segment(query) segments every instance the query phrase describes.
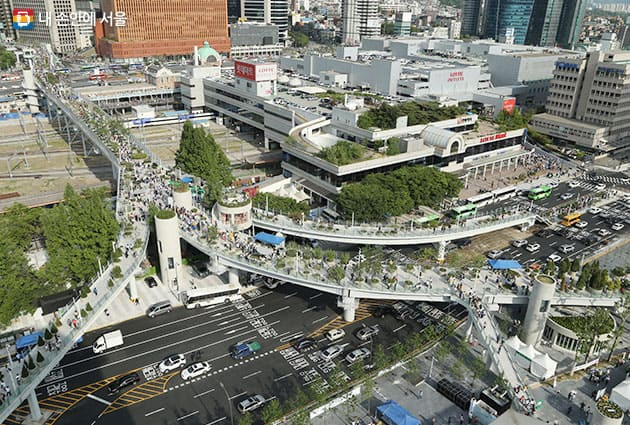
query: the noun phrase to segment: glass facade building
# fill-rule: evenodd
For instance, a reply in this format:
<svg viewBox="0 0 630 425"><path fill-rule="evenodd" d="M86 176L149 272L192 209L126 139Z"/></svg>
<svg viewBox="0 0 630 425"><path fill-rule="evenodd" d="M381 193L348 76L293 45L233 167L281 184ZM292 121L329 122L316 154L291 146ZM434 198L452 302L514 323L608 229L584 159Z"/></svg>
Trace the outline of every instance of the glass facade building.
<svg viewBox="0 0 630 425"><path fill-rule="evenodd" d="M499 39L500 35L505 34L508 28L514 28L514 44L524 44L532 15L535 0L489 0L487 5L486 12L485 35L490 38Z"/></svg>

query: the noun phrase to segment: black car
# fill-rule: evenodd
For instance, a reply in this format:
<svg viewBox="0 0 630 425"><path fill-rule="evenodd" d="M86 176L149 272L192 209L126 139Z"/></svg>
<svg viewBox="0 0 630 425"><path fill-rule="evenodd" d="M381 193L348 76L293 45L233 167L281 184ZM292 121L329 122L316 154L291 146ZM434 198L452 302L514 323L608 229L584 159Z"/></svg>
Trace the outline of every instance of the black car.
<svg viewBox="0 0 630 425"><path fill-rule="evenodd" d="M551 235L551 231L548 229L542 229L535 233L536 236L543 238L545 238Z"/></svg>
<svg viewBox="0 0 630 425"><path fill-rule="evenodd" d="M145 282L149 288L152 288L157 286L157 282L153 276L150 276L144 279Z"/></svg>
<svg viewBox="0 0 630 425"><path fill-rule="evenodd" d="M134 372L123 376L117 379L116 381L109 385L108 389L110 394L117 394L126 387L134 385L140 381L140 375L136 372Z"/></svg>
<svg viewBox="0 0 630 425"><path fill-rule="evenodd" d="M299 351L309 348L315 345L316 343L315 339L307 337L303 337L303 338L298 339L293 345L294 348Z"/></svg>
<svg viewBox="0 0 630 425"><path fill-rule="evenodd" d="M193 264L192 268L195 273L198 277L203 279L204 278L210 275L211 272L207 264L203 263L199 263L201 264Z"/></svg>
<svg viewBox="0 0 630 425"><path fill-rule="evenodd" d="M470 246L472 242L470 238L464 238L462 239L456 240L454 243L460 248L466 247Z"/></svg>
<svg viewBox="0 0 630 425"><path fill-rule="evenodd" d="M382 318L386 315L390 315L394 316L396 314L396 310L392 307L388 305L379 305L374 311L373 315L378 318Z"/></svg>

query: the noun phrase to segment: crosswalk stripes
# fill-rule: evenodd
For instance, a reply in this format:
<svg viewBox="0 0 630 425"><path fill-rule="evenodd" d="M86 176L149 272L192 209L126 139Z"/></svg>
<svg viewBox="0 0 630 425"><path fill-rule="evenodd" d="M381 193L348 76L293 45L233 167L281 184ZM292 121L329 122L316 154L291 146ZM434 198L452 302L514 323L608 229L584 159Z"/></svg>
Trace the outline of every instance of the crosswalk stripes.
<svg viewBox="0 0 630 425"><path fill-rule="evenodd" d="M178 374L180 372L176 371L169 374L163 375L155 379L145 382L134 387L124 393L111 403L102 413L102 415L108 414L120 409L125 408L130 406L161 395L165 393L167 384L170 378Z"/></svg>
<svg viewBox="0 0 630 425"><path fill-rule="evenodd" d="M613 176L595 176L588 175L581 177L581 180L586 181L601 182L610 184L620 186L630 185L630 178L625 178Z"/></svg>

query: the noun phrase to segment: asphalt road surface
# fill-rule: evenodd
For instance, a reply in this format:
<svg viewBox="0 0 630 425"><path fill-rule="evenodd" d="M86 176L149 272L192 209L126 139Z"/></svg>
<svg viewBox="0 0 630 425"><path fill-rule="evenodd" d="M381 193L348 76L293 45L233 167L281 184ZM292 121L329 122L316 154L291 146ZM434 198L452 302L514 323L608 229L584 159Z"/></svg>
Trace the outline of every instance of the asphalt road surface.
<svg viewBox="0 0 630 425"><path fill-rule="evenodd" d="M358 308L356 322L347 324L340 319L335 297L290 285L285 285L273 290L255 289L239 303L218 305L196 310L179 309L154 319L138 318L84 336L85 345L68 353L61 363L37 389L42 407L55 411L56 425L97 424L141 424L188 425L229 424L233 415L235 424L240 417L235 406L251 394L262 394L268 402L277 397L283 402L319 376L325 379L334 368L334 363L320 360L319 351L330 345L324 336L324 331L343 326L347 335L335 344L344 344L344 353L339 357L341 370L347 372L345 354L360 346L372 347L380 343L387 349L397 341L404 341L409 335L437 322L443 314L432 306L399 304L416 312L401 320L388 315L379 319L371 315L375 306L384 302L365 302ZM185 353L188 365L197 361L208 361L212 367L210 372L195 379L183 381L179 370L162 374L157 367L158 363L170 354ZM101 333L120 328L124 336L125 344L99 355L93 354L90 345ZM106 386L118 376L137 370L141 378L140 382L116 395L110 395ZM229 347L237 342L257 340L262 346L260 351L242 360L234 360L229 355ZM377 323L382 331L371 341L361 341L353 335L359 327ZM298 353L289 342L302 335L311 335L318 341L317 346ZM460 306L442 304L437 306L459 320L465 319L465 312Z"/></svg>

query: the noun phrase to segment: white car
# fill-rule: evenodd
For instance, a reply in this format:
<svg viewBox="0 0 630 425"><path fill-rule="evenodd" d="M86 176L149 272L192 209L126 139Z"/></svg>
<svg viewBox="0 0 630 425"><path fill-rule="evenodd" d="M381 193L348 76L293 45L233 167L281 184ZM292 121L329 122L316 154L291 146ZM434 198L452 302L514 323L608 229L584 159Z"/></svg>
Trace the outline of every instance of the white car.
<svg viewBox="0 0 630 425"><path fill-rule="evenodd" d="M581 229L586 228L588 226L588 222L586 221L578 221L574 226Z"/></svg>
<svg viewBox="0 0 630 425"><path fill-rule="evenodd" d="M599 236L604 237L605 237L611 234L611 232L606 229L601 229L597 232Z"/></svg>
<svg viewBox="0 0 630 425"><path fill-rule="evenodd" d="M194 378L204 374L210 371L212 366L207 362L199 362L193 364L185 369L181 373L182 380L186 380Z"/></svg>
<svg viewBox="0 0 630 425"><path fill-rule="evenodd" d="M320 352L320 356L323 360L328 361L329 361L339 356L343 351L343 346L339 345L333 345L328 347Z"/></svg>
<svg viewBox="0 0 630 425"><path fill-rule="evenodd" d="M346 332L342 329L333 329L326 332L325 336L330 342L334 342L344 338Z"/></svg>
<svg viewBox="0 0 630 425"><path fill-rule="evenodd" d="M574 181L569 182L568 185L569 188L575 188L580 186L580 184L579 182L574 180Z"/></svg>
<svg viewBox="0 0 630 425"><path fill-rule="evenodd" d="M356 334L357 338L363 341L369 340L371 338L375 336L379 333L379 329L377 324L372 326L365 326L357 331Z"/></svg>
<svg viewBox="0 0 630 425"><path fill-rule="evenodd" d="M257 409L263 405L266 401L264 397L259 394L251 396L242 401L238 403L237 407L240 413L244 414L244 413L253 411Z"/></svg>
<svg viewBox="0 0 630 425"><path fill-rule="evenodd" d="M355 362L366 358L370 356L371 353L369 349L368 349L364 347L354 350L348 354L347 354L345 358L348 363L351 364Z"/></svg>
<svg viewBox="0 0 630 425"><path fill-rule="evenodd" d="M498 259L501 255L504 252L500 250L493 250L487 253L487 257L491 259Z"/></svg>
<svg viewBox="0 0 630 425"><path fill-rule="evenodd" d="M538 251L540 248L540 244L536 243L531 243L526 246L526 250L533 253L534 252Z"/></svg>
<svg viewBox="0 0 630 425"><path fill-rule="evenodd" d="M591 214L596 215L600 213L602 211L601 208L596 207L592 207L588 209L588 212Z"/></svg>
<svg viewBox="0 0 630 425"><path fill-rule="evenodd" d="M619 223L614 223L611 227L612 230L617 231L623 229L624 225L625 224Z"/></svg>
<svg viewBox="0 0 630 425"><path fill-rule="evenodd" d="M599 183L595 186L596 190L602 191L606 189L606 185L603 183Z"/></svg>
<svg viewBox="0 0 630 425"><path fill-rule="evenodd" d="M546 185L552 188L557 188L559 185L559 183L555 181L551 181Z"/></svg>
<svg viewBox="0 0 630 425"><path fill-rule="evenodd" d="M573 252L575 250L575 246L570 244L566 244L562 245L557 249L561 252L566 254L567 253Z"/></svg>
<svg viewBox="0 0 630 425"><path fill-rule="evenodd" d="M560 262L562 258L561 256L555 253L549 255L547 259L549 261L551 261L555 263Z"/></svg>
<svg viewBox="0 0 630 425"><path fill-rule="evenodd" d="M163 373L178 369L182 367L186 364L186 360L184 354L176 354L168 357L161 362L158 367L161 372Z"/></svg>
<svg viewBox="0 0 630 425"><path fill-rule="evenodd" d="M563 200L567 200L573 197L574 195L574 193L568 192L563 194L559 197Z"/></svg>
<svg viewBox="0 0 630 425"><path fill-rule="evenodd" d="M526 240L514 240L512 243L513 246L519 248L524 246L528 244L528 241Z"/></svg>

